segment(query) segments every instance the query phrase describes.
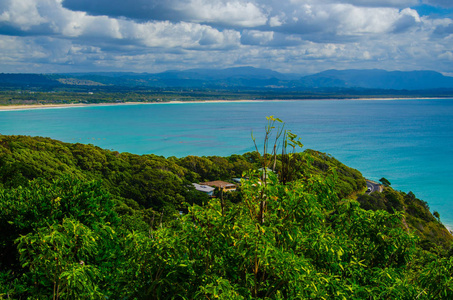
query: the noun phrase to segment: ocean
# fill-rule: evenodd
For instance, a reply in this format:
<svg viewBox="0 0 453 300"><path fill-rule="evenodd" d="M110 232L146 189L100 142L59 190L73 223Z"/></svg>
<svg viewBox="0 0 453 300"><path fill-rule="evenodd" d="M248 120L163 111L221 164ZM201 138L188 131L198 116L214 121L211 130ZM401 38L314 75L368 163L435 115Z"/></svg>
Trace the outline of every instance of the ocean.
<svg viewBox="0 0 453 300"><path fill-rule="evenodd" d="M387 178L395 189L407 192L412 191L419 198L428 202L432 211L439 211L442 223L453 229L453 185L450 181L453 167L453 99L401 100L324 100L182 103L92 106L52 109L35 109L11 111L0 111L0 133L6 135L44 136L66 142L92 144L108 149L139 154L157 154L165 157L195 155L199 156L241 154L255 149L251 136L252 131L258 141L262 140L267 116L273 115L285 121L285 127L300 137L304 147L328 153L347 165L357 169L368 179L377 180L383 177Z"/></svg>

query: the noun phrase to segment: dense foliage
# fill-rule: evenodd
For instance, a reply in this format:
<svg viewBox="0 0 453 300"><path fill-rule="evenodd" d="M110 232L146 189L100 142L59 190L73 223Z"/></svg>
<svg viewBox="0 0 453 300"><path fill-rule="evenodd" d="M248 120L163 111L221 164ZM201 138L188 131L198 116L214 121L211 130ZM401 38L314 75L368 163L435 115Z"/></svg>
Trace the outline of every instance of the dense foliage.
<svg viewBox="0 0 453 300"><path fill-rule="evenodd" d="M449 249L453 240L451 234L445 228L440 221L440 216L438 212L434 212L434 215L430 213L428 202L419 199L411 192L405 193L400 191L396 191L389 187L385 187L383 193L362 194L357 199L361 207L368 210L384 210L390 213L402 213L402 224L408 231L412 231L420 237L420 243L423 248L427 250L434 248L432 247L440 246L446 249Z"/></svg>
<svg viewBox="0 0 453 300"><path fill-rule="evenodd" d="M208 157L189 156L181 158L172 157L168 158L154 155L138 155L105 150L92 145L62 143L48 138L19 136L0 136L0 185L7 189L25 185L30 179L41 178L48 182L61 176L66 175L83 180L95 180L102 181L102 185L114 198L120 202L123 208L138 208L142 211L148 210L148 215L155 211L164 210L168 213L185 209L186 202L192 203L194 198L201 196L189 187L191 182L199 182L215 180L230 180L235 177L239 179L246 170L260 168L259 155L255 152L225 157L212 156ZM302 162L308 157L315 162L317 172L325 172L331 168L336 168L339 175L339 184L343 187L337 191L343 196L363 188L365 182L359 171L351 169L325 154L313 151L308 151L309 155L297 155L297 161ZM303 174L303 164L299 163L297 174ZM276 173L281 169L280 159L276 165Z"/></svg>
<svg viewBox="0 0 453 300"><path fill-rule="evenodd" d="M152 155L141 156L104 150L90 145L68 144L44 138L14 137L0 136L0 299L214 299L447 299L453 297L453 288L450 275L453 270L453 256L447 245L451 238L435 235L447 249L437 247L434 239L429 246L411 231L418 219L441 225L429 212L426 204L411 193L405 194L387 187L383 193L361 196L357 202L352 196L364 192L365 182L359 172L343 165L330 156L315 151L274 153L256 152L226 157L205 157L165 158ZM244 174L238 201L229 201L228 197L208 199L191 188L190 182L238 177ZM285 146L291 149L301 145L293 134L285 132L282 136ZM373 205L365 208L367 198ZM270 118L270 126L277 120Z"/></svg>

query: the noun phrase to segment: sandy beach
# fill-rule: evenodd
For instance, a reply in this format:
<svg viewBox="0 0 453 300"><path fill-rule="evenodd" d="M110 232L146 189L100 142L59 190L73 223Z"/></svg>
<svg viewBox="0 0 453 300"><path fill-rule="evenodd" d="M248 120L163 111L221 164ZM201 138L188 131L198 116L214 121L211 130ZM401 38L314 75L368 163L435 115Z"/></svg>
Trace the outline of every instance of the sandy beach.
<svg viewBox="0 0 453 300"><path fill-rule="evenodd" d="M179 104L202 103L211 103L248 102L261 102L265 100L199 100L200 101L180 101L158 102L135 102L113 103L109 103L77 104L35 104L13 105L0 105L0 111L18 110L39 109L69 108L76 107L99 106L106 106L129 105L139 105L143 104L147 105L170 104ZM284 100L266 100L267 101L286 101Z"/></svg>
<svg viewBox="0 0 453 300"><path fill-rule="evenodd" d="M125 105L123 104L131 105L136 104L140 104L142 103L134 102L129 102L127 103L110 103L88 104L38 104L10 105L4 105L0 106L0 111L17 110L39 109L43 109L64 108L78 107L95 106L100 106L121 105Z"/></svg>
<svg viewBox="0 0 453 300"><path fill-rule="evenodd" d="M133 102L111 103L100 103L86 104L82 103L72 104L34 104L12 105L0 105L0 111L22 110L37 109L44 109L67 108L79 107L94 106L106 106L129 105L133 105L148 104L152 105L165 104L180 104L203 103L227 103L250 102L260 102L267 101L265 102L288 101L323 101L327 100L348 101L370 101L374 100L379 101L404 100L419 100L440 99L438 98L352 98L350 99L284 99L264 100L260 99L248 100L208 100L186 101L179 101L157 102Z"/></svg>

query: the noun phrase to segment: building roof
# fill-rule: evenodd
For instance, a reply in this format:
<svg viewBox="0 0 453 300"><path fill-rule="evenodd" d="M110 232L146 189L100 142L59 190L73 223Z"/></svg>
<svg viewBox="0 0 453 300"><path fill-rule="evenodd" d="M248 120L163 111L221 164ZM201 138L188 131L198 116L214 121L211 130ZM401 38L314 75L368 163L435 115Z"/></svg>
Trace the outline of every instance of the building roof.
<svg viewBox="0 0 453 300"><path fill-rule="evenodd" d="M223 181L212 181L208 182L203 182L199 184L213 187L223 188L221 189L228 187L236 187L236 185L235 184Z"/></svg>
<svg viewBox="0 0 453 300"><path fill-rule="evenodd" d="M195 188L197 190L202 192L209 193L215 190L215 188L205 185L201 185L196 183L192 183L192 184Z"/></svg>

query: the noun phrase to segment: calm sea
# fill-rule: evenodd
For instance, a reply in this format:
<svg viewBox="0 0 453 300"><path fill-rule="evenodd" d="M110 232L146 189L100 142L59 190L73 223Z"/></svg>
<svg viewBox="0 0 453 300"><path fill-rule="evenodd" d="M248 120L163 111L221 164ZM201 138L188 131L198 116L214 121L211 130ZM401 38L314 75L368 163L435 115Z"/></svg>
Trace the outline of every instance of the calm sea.
<svg viewBox="0 0 453 300"><path fill-rule="evenodd" d="M68 142L90 143L108 149L139 154L152 153L165 156L208 155L221 155L240 154L254 149L251 132L260 140L266 123L265 116L273 115L285 121L286 128L299 135L305 147L329 153L347 165L360 170L365 177L375 180L385 176L395 188L406 192L413 191L417 197L428 201L432 211L437 210L443 223L453 229L453 185L452 181L453 163L453 99L442 100L342 101L337 100L213 103L157 104L82 107L58 109L42 109L0 112L0 133L6 135L44 136Z"/></svg>

